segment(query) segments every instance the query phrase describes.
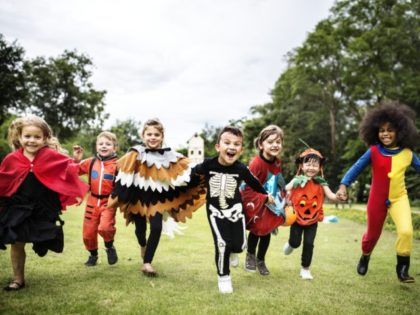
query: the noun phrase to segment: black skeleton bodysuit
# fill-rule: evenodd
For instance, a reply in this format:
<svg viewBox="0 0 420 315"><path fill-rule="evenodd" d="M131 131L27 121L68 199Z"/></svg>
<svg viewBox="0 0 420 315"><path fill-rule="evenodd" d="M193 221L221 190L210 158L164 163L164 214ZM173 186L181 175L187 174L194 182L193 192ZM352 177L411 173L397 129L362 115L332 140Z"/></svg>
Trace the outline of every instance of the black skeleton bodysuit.
<svg viewBox="0 0 420 315"><path fill-rule="evenodd" d="M213 236L215 248L215 259L218 276L230 275L229 262L230 253L241 253L246 247L245 217L243 212L241 196L239 189L242 181L249 185L253 190L260 193L267 194L267 192L244 164L238 161L231 165L227 166L221 165L218 161L218 157L214 157L205 160L204 162L195 166L193 172L205 176L207 188L207 215Z"/></svg>

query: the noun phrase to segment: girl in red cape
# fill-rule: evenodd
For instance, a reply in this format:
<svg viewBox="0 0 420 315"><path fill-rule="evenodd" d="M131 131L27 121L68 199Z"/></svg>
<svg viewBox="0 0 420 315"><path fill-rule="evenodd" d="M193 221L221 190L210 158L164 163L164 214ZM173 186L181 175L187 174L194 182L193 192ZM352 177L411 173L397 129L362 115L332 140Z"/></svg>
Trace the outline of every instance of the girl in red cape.
<svg viewBox="0 0 420 315"><path fill-rule="evenodd" d="M64 223L59 216L66 206L80 203L90 187L78 178L78 164L74 163L72 159L59 152L61 148L50 127L43 119L36 116L28 116L16 119L9 126L8 141L14 151L5 157L0 166L0 249L6 249L5 244L11 244L11 261L14 278L3 290L10 291L17 291L25 287L25 280L24 273L26 256L25 243L33 243L33 250L41 257L45 256L49 250L59 253L63 251L64 242L62 224Z"/></svg>

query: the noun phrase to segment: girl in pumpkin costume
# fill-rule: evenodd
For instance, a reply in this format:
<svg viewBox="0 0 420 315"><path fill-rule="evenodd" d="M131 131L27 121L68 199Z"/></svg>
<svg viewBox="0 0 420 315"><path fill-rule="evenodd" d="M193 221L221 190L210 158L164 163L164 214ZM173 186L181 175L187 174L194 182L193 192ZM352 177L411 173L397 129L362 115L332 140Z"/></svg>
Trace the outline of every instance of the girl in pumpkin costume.
<svg viewBox="0 0 420 315"><path fill-rule="evenodd" d="M284 253L288 255L301 244L303 234L303 246L301 260L301 268L300 275L302 279L307 280L313 279L309 268L311 264L313 254L314 242L317 230L318 223L324 219L323 208L324 194L331 200L336 201L337 197L330 189L326 181L323 177L322 169L324 158L319 151L309 148L302 152L296 160L298 168L297 174L290 183L286 185L286 189L290 195L290 200L296 213L296 222L290 226L290 231L289 240L284 246ZM321 176L318 175L321 170Z"/></svg>
<svg viewBox="0 0 420 315"><path fill-rule="evenodd" d="M118 172L114 189L109 200L109 207L120 208L128 222L134 221L135 227L135 234L141 249L140 253L143 260L142 272L149 277L158 275L151 264L160 240L163 215L168 214L176 221L185 222L186 218L191 218L193 212L205 203L205 183L197 176L191 176L191 166L187 158L170 148L162 148L164 137L164 128L158 119L151 119L145 122L141 135L145 144L133 147L121 158L117 162ZM147 221L150 225L150 234L146 240Z"/></svg>
<svg viewBox="0 0 420 315"><path fill-rule="evenodd" d="M401 104L392 103L383 104L367 113L360 126L360 136L370 147L349 170L342 180L337 195L342 200L347 199L347 188L357 177L367 165L371 164L372 170L372 182L367 207L367 228L362 240L362 253L357 268L358 274L364 276L367 272L371 254L381 234L388 211L396 226L397 232L396 250L397 260L396 270L398 279L404 283L413 283L415 279L408 274L412 247L413 231L410 206L405 185L405 172L409 166L413 166L418 174L420 171L420 161L413 150L419 137L415 122L415 112L407 106Z"/></svg>

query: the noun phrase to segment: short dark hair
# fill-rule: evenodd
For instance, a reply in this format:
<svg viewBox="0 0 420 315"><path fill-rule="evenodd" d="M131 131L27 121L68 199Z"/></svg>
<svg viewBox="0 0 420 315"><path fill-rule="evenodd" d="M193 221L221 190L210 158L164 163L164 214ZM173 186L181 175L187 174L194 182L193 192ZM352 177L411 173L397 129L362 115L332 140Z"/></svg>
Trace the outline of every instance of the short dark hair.
<svg viewBox="0 0 420 315"><path fill-rule="evenodd" d="M241 129L237 127L229 125L224 127L223 127L221 131L219 132L217 140L217 144L221 143L220 142L221 136L225 133L231 133L236 136L242 138L243 138L243 133Z"/></svg>

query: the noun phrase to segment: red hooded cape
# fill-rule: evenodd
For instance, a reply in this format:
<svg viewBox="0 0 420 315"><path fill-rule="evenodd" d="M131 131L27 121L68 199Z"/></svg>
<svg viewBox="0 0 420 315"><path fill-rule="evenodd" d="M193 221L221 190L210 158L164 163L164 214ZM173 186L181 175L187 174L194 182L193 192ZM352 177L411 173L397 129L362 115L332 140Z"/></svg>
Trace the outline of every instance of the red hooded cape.
<svg viewBox="0 0 420 315"><path fill-rule="evenodd" d="M78 172L79 165L68 157L48 147L45 147L39 150L32 162L23 155L23 149L17 150L7 155L0 166L0 197L9 197L13 195L31 170L41 183L53 191L58 192L63 210L69 205L80 204L89 189L88 185L79 179Z"/></svg>

